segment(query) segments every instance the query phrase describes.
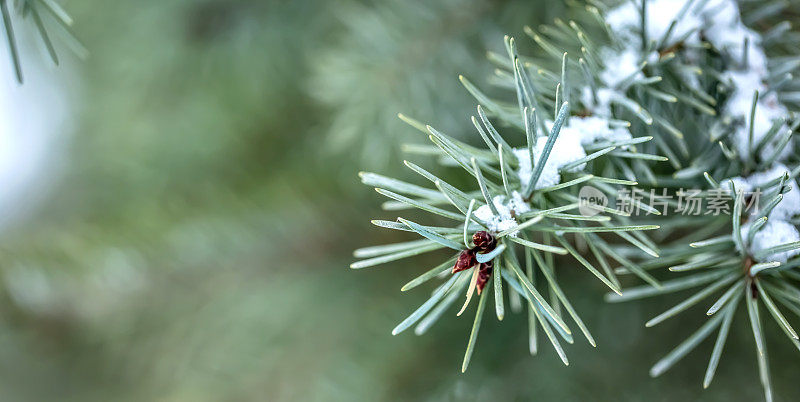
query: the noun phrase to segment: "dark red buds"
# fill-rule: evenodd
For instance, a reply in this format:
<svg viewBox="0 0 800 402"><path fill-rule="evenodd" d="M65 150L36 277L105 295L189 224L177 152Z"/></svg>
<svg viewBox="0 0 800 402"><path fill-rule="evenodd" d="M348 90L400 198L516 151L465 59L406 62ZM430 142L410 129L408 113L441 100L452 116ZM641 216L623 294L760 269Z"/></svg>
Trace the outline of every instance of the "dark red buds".
<svg viewBox="0 0 800 402"><path fill-rule="evenodd" d="M474 250L464 250L458 257L456 262L453 268L452 273L456 273L470 268L477 264Z"/></svg>
<svg viewBox="0 0 800 402"><path fill-rule="evenodd" d="M473 236L473 242L477 251L488 252L494 249L496 244L496 241L493 235L486 231L477 231Z"/></svg>
<svg viewBox="0 0 800 402"><path fill-rule="evenodd" d="M488 282L491 277L493 270L493 261L488 261L488 262L480 264L479 268L478 276L476 282L477 294L480 295L482 291Z"/></svg>

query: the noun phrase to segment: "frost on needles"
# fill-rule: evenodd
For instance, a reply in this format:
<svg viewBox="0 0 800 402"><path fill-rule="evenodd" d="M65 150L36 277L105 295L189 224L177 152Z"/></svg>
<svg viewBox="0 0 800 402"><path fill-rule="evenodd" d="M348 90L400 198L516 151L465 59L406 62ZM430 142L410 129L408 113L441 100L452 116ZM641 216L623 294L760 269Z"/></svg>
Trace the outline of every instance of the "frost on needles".
<svg viewBox="0 0 800 402"><path fill-rule="evenodd" d="M613 303L697 288L694 294L649 320L645 326L654 326L708 300L707 321L650 369L653 377L664 373L712 333L718 334L702 385L708 387L713 380L737 306L744 305L758 352L756 357L766 400L773 399L761 319L765 311L799 350L798 336L781 310L800 311L800 250L797 226L800 201L793 133L799 123L795 117L796 103L786 94L799 85L790 74L800 65L797 55L771 57L770 52L785 52L788 28L778 20L779 10L754 7L743 12L733 0L648 0L606 4L594 2L570 14L575 19L524 31L540 48L534 55L519 55L514 38L506 37L504 52L487 53L496 70L491 83L510 92L508 97L493 98L464 76L459 79L478 102L477 115L471 118L477 137L466 143L403 115L403 119L428 137L434 146L412 149L418 155L434 155L441 166L456 167L475 184L465 189L449 184L452 171L405 162L407 166L429 183L427 187L369 173L361 180L392 200L384 206L393 211L416 207L437 216L421 224L407 219L372 221L378 226L417 234L423 239L357 250L353 268L364 268L439 249L452 249L450 258L404 285L404 292L436 278L442 282L427 301L394 329L396 334L415 324L417 334L423 333L463 296L462 312L469 306L477 281L491 281L490 292L481 293L462 368L466 369L475 346L488 294L492 292L497 318L505 317L506 298L512 311L529 310L531 353L537 351L534 329L540 326L565 365L568 361L562 342L574 343L573 323L593 346L595 342L588 326L572 307L555 274L565 254L612 290L605 298ZM667 190L682 198L690 192L706 203L719 196L728 214L668 215L640 201L642 193ZM645 219L609 204L592 217L575 213L580 204L578 189L587 184L610 198L628 190L627 203L646 212ZM469 237L481 230L491 234L498 244L491 252L477 252L471 268L452 273L458 255L475 248ZM636 275L644 284L622 289L617 275ZM540 295L545 287L557 296L549 302ZM753 21L771 28L763 33L751 29ZM756 190L761 196L758 208L752 208ZM478 270L486 262L492 262L493 270ZM665 204L673 208L685 206L674 200ZM649 237L646 231L658 229L658 236ZM574 242L587 246L580 253Z"/></svg>
<svg viewBox="0 0 800 402"><path fill-rule="evenodd" d="M652 253L642 232L659 226L631 224L626 213L609 208L594 216L576 214L579 207L577 192L581 185L591 183L611 195L621 187L635 185L633 166L647 168L647 163L665 161L661 155L642 153L639 147L653 138L649 136L635 137L630 131L631 123L623 118L635 102L623 92L634 83L623 80L606 89L614 92L601 108L596 106L597 95L589 82L580 79L580 61L561 53L552 71L532 64L518 54L514 38L505 37L506 54L496 58L502 81L499 86L512 89L509 99L492 99L465 77L460 77L465 87L478 101L477 114L471 117L479 147L461 141L404 115L400 117L429 138L434 147L415 149L424 155L435 155L441 165L461 167L461 173L474 179L471 188L459 189L438 173L407 160L406 166L429 182L427 187L371 173L362 173L362 181L392 200L383 206L391 210L416 208L438 216L421 224L405 218L372 221L380 227L416 233L422 240L362 248L354 252L361 260L352 264L352 268L365 268L446 247L457 253L403 286L404 292L436 278L444 281L430 298L392 331L395 335L416 324L416 334L424 333L462 294L465 300L459 312L464 312L482 282L492 280L491 292L481 293L462 368L466 369L477 339L487 293L492 293L498 320L505 316L506 294L512 311L529 310L531 352L537 351L535 332L538 326L566 365L569 361L561 342L574 343L572 322L592 346L595 340L555 278L556 262L552 255L568 255L617 294L621 285L607 261L613 260L627 265L644 280L658 287L657 280L615 252L610 238L597 235L603 232ZM498 243L490 252L478 252L473 263L462 257L476 248L471 239L486 230ZM571 244L575 236L591 246L594 262L590 262ZM557 296L550 302L540 294L548 288ZM543 275L546 280L534 286L533 275ZM584 101L581 96L588 92L592 99ZM621 104L627 107L616 110L614 104ZM493 270L481 268L491 262Z"/></svg>
<svg viewBox="0 0 800 402"><path fill-rule="evenodd" d="M653 366L650 373L655 376L666 371L713 332L718 334L703 382L704 388L710 385L720 360L732 319L740 302L745 305L756 346L760 378L767 401L773 399L760 310L764 308L796 348L800 349L796 333L780 309L797 310L800 300L787 295L786 289L798 290L800 241L797 228L800 202L796 179L798 172L792 134L798 123L795 115L796 105L783 102L782 93L796 84L787 75L799 65L797 56L769 58L770 49L785 48L780 34L787 29L777 18L781 13L754 4L744 13L733 0L654 0L639 2L626 2L607 10L606 19L608 29L621 40L623 51L638 51L640 60L651 59L654 51L659 55L660 68L652 70L663 78L655 88L662 94L672 93L681 107L671 114L682 119L673 125L688 146L675 152L677 167L671 178L661 180L680 189L699 188L704 201L719 195L729 196L730 216L700 216L679 224L683 217L663 218L660 222L673 233L674 246L661 254L662 261L647 263L650 269L665 267L680 276L662 282L671 292L703 286L696 293L648 321L646 326L653 326L671 318L714 295L706 314L710 317L704 325ZM623 295L608 294L609 301L631 300L668 293L641 287L623 290ZM769 30L759 34L742 21L760 22L759 26L774 26ZM681 144L656 133L657 141ZM658 121L658 112L650 110Z"/></svg>

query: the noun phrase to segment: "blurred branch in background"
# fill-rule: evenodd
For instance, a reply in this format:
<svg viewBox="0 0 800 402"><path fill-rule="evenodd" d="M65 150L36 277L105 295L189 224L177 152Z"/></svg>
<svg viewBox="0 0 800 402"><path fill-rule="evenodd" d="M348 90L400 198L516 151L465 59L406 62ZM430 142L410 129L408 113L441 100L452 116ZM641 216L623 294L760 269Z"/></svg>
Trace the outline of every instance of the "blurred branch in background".
<svg viewBox="0 0 800 402"><path fill-rule="evenodd" d="M544 8L541 1L448 0L436 2L390 1L344 2L344 6L336 7L334 15L345 28L328 47L311 57L313 75L308 85L308 92L328 109L330 115L325 120L326 147L336 155L346 155L358 162L364 168L390 168L402 143L421 143L424 137L416 138L396 116L399 112L426 121L433 121L446 132L463 133L469 111L474 107L457 80L458 73L485 77L491 73L482 62L487 43L498 43L508 27L520 27L524 23L542 21L562 8L560 3Z"/></svg>
<svg viewBox="0 0 800 402"><path fill-rule="evenodd" d="M54 36L63 42L76 54L84 58L88 54L86 50L71 33L71 28L73 21L72 17L54 0L0 0L0 14L2 14L2 30L8 46L8 57L14 69L14 75L18 83L23 83L23 64L17 36L21 24L23 29L30 28L35 29L39 37L41 44L46 50L49 57L54 64L59 64L59 52L53 42Z"/></svg>
<svg viewBox="0 0 800 402"><path fill-rule="evenodd" d="M25 73L28 79L24 85L18 82L11 56L12 52L6 45L0 45L0 116L0 207L0 230L21 222L32 213L40 200L45 197L44 190L58 180L63 149L76 123L77 102L80 98L80 81L76 72L75 58L68 54L61 58L62 66L56 66L50 57L40 45L41 37L34 24L21 20L15 29L15 48L18 56L25 59Z"/></svg>
<svg viewBox="0 0 800 402"><path fill-rule="evenodd" d="M209 389L190 385L202 379L185 373L206 368L194 359L208 359L208 370L230 370L232 365L247 366L246 352L235 352L237 345L264 354L271 337L262 327L248 332L241 326L262 314L249 313L254 293L263 294L271 288L252 285L278 276L290 259L280 253L294 250L304 258L291 258L296 269L318 258L324 247L319 241L313 253L301 253L294 239L314 240L322 234L301 235L296 224L327 221L303 193L302 188L315 188L328 194L336 191L310 176L291 175L305 151L297 145L311 121L299 89L304 46L325 27L324 4L313 2L266 3L258 1L92 3L74 1L69 4L93 58L85 63L85 104L73 105L70 118L79 126L71 139L65 126L51 125L40 130L55 150L48 158L67 160L66 166L37 158L33 163L47 171L37 181L53 176L59 179L35 217L4 233L1 245L3 354L17 356L2 367L3 400L49 399L66 391L79 400L122 394L138 400L150 396L205 394ZM17 125L4 126L3 138L38 134L24 119L37 117L35 104L22 109L23 92L35 91L37 83L32 79L7 98ZM221 314L238 325L225 325L201 311L205 303L225 305ZM187 337L214 343L204 358ZM225 344L220 331L235 338L238 331L249 338ZM32 93L36 102L53 99L53 92ZM269 325L280 317L268 315L256 325ZM317 19L318 31L300 24ZM266 310L278 302L252 304ZM220 389L216 399L237 391ZM323 205L331 199L324 196L313 200ZM324 224L315 225L321 233L331 230ZM25 71L30 74L37 64L28 62ZM15 159L33 151L20 148ZM23 374L32 381L12 381ZM216 357L232 355L227 364ZM296 217L289 223L284 213Z"/></svg>

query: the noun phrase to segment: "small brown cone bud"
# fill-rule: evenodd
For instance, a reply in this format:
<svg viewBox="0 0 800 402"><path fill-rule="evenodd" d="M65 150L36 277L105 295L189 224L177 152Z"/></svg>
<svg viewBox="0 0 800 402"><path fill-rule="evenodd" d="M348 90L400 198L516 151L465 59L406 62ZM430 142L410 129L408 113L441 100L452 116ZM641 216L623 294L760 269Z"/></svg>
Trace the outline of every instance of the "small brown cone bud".
<svg viewBox="0 0 800 402"><path fill-rule="evenodd" d="M487 252L493 250L496 244L496 241L493 235L486 231L477 231L473 236L473 243L475 244L475 248L483 252Z"/></svg>
<svg viewBox="0 0 800 402"><path fill-rule="evenodd" d="M482 291L488 282L491 277L493 270L493 263L494 262L490 261L485 263L481 263L478 269L479 269L478 277L476 282L477 294L480 295Z"/></svg>
<svg viewBox="0 0 800 402"><path fill-rule="evenodd" d="M458 257L456 262L453 268L452 273L456 273L468 269L477 264L474 250L464 250Z"/></svg>

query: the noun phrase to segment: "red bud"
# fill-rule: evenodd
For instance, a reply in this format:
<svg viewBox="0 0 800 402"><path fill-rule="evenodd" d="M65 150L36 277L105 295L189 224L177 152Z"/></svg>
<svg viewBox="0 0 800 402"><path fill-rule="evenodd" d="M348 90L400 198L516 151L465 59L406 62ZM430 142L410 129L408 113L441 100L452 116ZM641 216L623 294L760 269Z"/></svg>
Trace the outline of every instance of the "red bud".
<svg viewBox="0 0 800 402"><path fill-rule="evenodd" d="M474 250L464 250L459 255L455 264L453 268L452 273L456 273L470 268L477 264Z"/></svg>

